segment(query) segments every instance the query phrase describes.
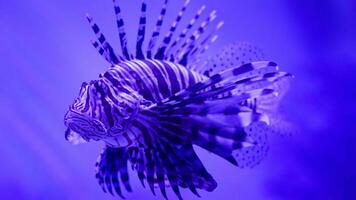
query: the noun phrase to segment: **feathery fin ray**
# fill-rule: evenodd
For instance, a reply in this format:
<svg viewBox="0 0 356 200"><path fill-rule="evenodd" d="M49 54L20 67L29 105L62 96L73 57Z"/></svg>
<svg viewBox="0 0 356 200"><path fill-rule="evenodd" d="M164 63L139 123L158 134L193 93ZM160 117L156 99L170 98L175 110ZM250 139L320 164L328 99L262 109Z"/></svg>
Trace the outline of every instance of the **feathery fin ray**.
<svg viewBox="0 0 356 200"><path fill-rule="evenodd" d="M142 0L141 13L141 14L139 22L139 26L137 39L136 48L136 58L139 59L145 59L145 57L143 53L142 47L144 40L145 36L146 20L146 14L147 6L145 2L145 0Z"/></svg>
<svg viewBox="0 0 356 200"><path fill-rule="evenodd" d="M162 43L157 52L155 56L155 59L161 60L164 59L166 49L170 42L175 31L185 12L187 7L190 2L190 0L185 0L185 2L183 6L179 12L175 20L172 24L168 32L164 38Z"/></svg>
<svg viewBox="0 0 356 200"><path fill-rule="evenodd" d="M147 57L150 58L152 57L152 51L155 46L157 42L158 36L159 38L160 33L164 18L165 17L167 8L168 0L165 0L164 4L162 6L160 14L156 23L156 25L152 34L151 38L149 42L147 53Z"/></svg>
<svg viewBox="0 0 356 200"><path fill-rule="evenodd" d="M155 196L157 188L167 200L166 188L170 187L179 199L182 199L180 188L188 188L191 192L200 197L197 189L211 191L215 189L217 185L215 181L207 171L194 151L192 144L197 145L225 159L229 162L239 167L254 167L265 157L268 150L267 137L277 120L268 116L274 116L276 108L286 89L281 85L290 80L291 75L284 72L279 72L277 63L266 61L259 49L247 43L239 43L228 46L218 55L203 61L200 57L218 37L217 33L223 25L223 21L217 22L214 30L213 21L217 18L216 11L212 11L207 18L203 20L197 28L193 28L204 11L206 6L201 7L178 36L174 38L174 34L191 0L186 0L156 51L155 50L166 12L168 0L165 0L148 45L147 49L143 49L146 30L146 19L147 3L142 0L141 10L136 45L136 53L134 57L128 50L127 37L124 27L124 22L118 0L113 0L122 53L122 55L116 54L97 25L88 14L87 18L97 38L92 44L101 56L114 66L118 66L127 71L118 71L116 75L124 80L131 75L134 79L148 73L151 69L153 74L166 74L169 80L173 80L169 75L175 74L180 89L170 91L167 98L161 98L142 106L132 121L134 128L129 130L136 136L140 136L137 143L130 143L130 146L115 148L107 146L98 158L96 165L96 177L103 191L124 198L122 190L132 191L127 170L127 162L131 163L132 169L136 171L139 179L143 187L148 186ZM139 85L142 90L150 90L160 83L147 76L151 84L145 88ZM180 78L193 75L186 75L190 69L195 71L198 77L191 77L187 80L178 81L178 72ZM97 106L103 106L106 112L116 112L109 109L110 101ZM106 76L114 84L120 84L114 77ZM155 59L150 63L153 67L149 66L146 59ZM154 89L162 90L161 85ZM175 61L181 65L175 66ZM103 90L100 96L105 96ZM175 87L171 82L170 87ZM279 99L275 94L280 94ZM108 88L106 92L112 92Z"/></svg>
<svg viewBox="0 0 356 200"><path fill-rule="evenodd" d="M174 39L173 36L191 0L185 0L184 4L178 14L157 50L154 53L154 49L161 32L163 21L166 15L168 0L165 0L162 6L161 10L151 37L148 43L146 54L144 54L143 43L145 38L146 28L146 17L147 5L145 0L142 0L141 12L137 37L135 58L141 60L149 59L164 60L177 61L186 67L189 63L196 63L194 54L201 54L203 50L208 48L208 42L213 43L217 37L216 31L222 27L219 25L215 32L210 34L198 45L195 44L196 42L205 31L208 26L216 17L216 11L211 12L209 16L195 31L194 26L202 14L206 7L203 5L178 36ZM99 27L94 23L91 17L87 17L92 26L92 28L97 36L98 41L93 41L92 43L102 57L110 63L115 65L122 62L134 59L128 48L127 35L125 29L125 24L121 14L121 8L119 4L119 0L113 0L116 19L121 49L123 56L116 54L110 44L106 40L104 36L100 31ZM195 32L179 47L178 46L188 35L191 30ZM175 41L170 45L170 44L173 39Z"/></svg>
<svg viewBox="0 0 356 200"><path fill-rule="evenodd" d="M124 56L127 60L131 60L131 57L129 53L127 42L127 37L124 26L124 21L121 15L121 9L118 2L120 0L113 0L114 5L114 9L116 18L117 26L119 33L120 42L121 44L122 52Z"/></svg>

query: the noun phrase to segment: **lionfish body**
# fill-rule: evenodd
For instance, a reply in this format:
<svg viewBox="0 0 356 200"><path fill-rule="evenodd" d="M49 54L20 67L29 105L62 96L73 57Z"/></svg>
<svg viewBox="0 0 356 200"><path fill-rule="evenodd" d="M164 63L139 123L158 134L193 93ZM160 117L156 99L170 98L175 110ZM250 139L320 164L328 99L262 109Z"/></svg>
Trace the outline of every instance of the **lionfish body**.
<svg viewBox="0 0 356 200"><path fill-rule="evenodd" d="M127 191L131 191L127 169L128 160L144 186L145 180L154 194L156 185L166 199L166 186L171 187L176 195L182 200L179 188L188 188L199 197L196 188L213 191L217 185L215 181L207 171L194 151L193 145L197 145L215 154L240 167L253 167L261 161L268 149L267 136L273 125L272 117L291 77L288 73L278 71L278 66L273 62L263 61L262 55L258 49L246 43L239 43L227 46L218 56L203 60L202 55L217 38L216 32L221 28L222 22L213 24L217 13L212 12L194 29L206 6L198 10L195 16L177 37L172 37L187 7L189 0L183 6L161 44L157 46L157 41L166 11L167 0L163 4L161 12L146 51L142 48L145 37L146 12L147 6L143 0L135 55L128 50L126 34L120 8L114 0L119 34L122 50L121 55L115 52L91 17L88 19L97 38L92 43L101 55L110 63L111 67L96 80L83 83L78 96L65 115L66 135L67 140L77 143L93 140L105 141L106 147L100 155L96 165L96 177L105 192L122 196L121 186L125 187Z"/></svg>

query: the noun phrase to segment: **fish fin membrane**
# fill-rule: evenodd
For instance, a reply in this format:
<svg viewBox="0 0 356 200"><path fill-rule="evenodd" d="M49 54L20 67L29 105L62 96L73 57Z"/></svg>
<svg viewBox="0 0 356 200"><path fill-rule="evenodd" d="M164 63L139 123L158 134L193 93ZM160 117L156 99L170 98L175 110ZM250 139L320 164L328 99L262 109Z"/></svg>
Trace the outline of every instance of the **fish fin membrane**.
<svg viewBox="0 0 356 200"><path fill-rule="evenodd" d="M300 133L301 131L297 125L292 121L285 116L284 114L280 112L276 112L276 113L270 115L270 126L271 132L278 135L283 137L286 136L292 136Z"/></svg>
<svg viewBox="0 0 356 200"><path fill-rule="evenodd" d="M192 144L183 144L178 147L158 138L150 145L135 145L125 148L118 148L106 147L98 158L96 165L96 177L104 192L108 192L113 195L117 195L124 199L122 188L123 186L128 192L132 191L129 183L129 179L127 167L127 160L131 163L132 169L137 172L137 176L144 187L148 186L154 195L158 187L165 199L167 199L166 189L171 188L178 198L183 199L179 188L187 188L199 197L197 189L202 189L208 191L212 191L217 187L217 183L207 171L193 149ZM158 130L150 130L159 133Z"/></svg>
<svg viewBox="0 0 356 200"><path fill-rule="evenodd" d="M249 105L256 108L257 112L265 114L269 117L269 123L271 131L279 135L285 136L297 134L300 130L298 128L293 122L288 119L280 109L280 105L285 95L289 89L291 83L293 78L294 77L290 75L282 76L276 79L273 84L268 87L274 91L267 95L262 96L255 98L254 106L253 104Z"/></svg>
<svg viewBox="0 0 356 200"><path fill-rule="evenodd" d="M243 129L246 135L246 140L248 144L244 147L235 149L232 152L232 156L236 162L238 167L243 168L248 167L252 168L259 164L266 156L269 149L267 138L267 134L270 133L270 128L265 122L261 121L255 121Z"/></svg>
<svg viewBox="0 0 356 200"><path fill-rule="evenodd" d="M206 170L195 153L191 145L197 145L220 156L238 167L252 167L258 164L266 155L268 150L267 137L270 131L270 120L267 114L259 113L257 109L245 104L246 100L253 98L261 98L275 92L273 85L282 78L290 75L279 71L276 63L264 61L243 64L234 68L230 68L210 77L206 80L197 83L157 103L142 108L133 121L131 131L140 136L139 145L129 148L129 159L143 186L147 183L153 194L157 185L165 198L167 181L175 194L181 199L180 188L188 188L198 196L197 189L211 191L216 188L216 182ZM229 91L231 96L219 96Z"/></svg>
<svg viewBox="0 0 356 200"><path fill-rule="evenodd" d="M182 143L191 143L199 146L225 159L236 166L243 167L252 167L258 164L265 156L268 150L267 135L271 131L268 127L269 119L267 116L256 112L244 106L239 106L238 97L218 100L209 100L203 103L196 104L192 103L179 109L163 112L161 112L158 122L160 126L171 130L170 132L180 135ZM167 138L163 131L158 137ZM173 144L177 144L177 141L169 141Z"/></svg>
<svg viewBox="0 0 356 200"><path fill-rule="evenodd" d="M206 80L195 84L190 87L179 92L169 98L165 99L141 112L138 120L145 121L145 127L149 127L150 138L157 138L170 144L179 149L182 145L192 143L200 146L224 158L235 165L243 167L248 166L253 167L264 157L268 149L266 139L267 135L270 131L269 126L270 120L268 115L259 112L256 108L245 104L246 100L267 96L274 92L273 86L279 79L290 75L279 71L276 63L265 61L248 63L234 68L230 68L210 77ZM231 92L231 96L219 96L227 92Z"/></svg>
<svg viewBox="0 0 356 200"><path fill-rule="evenodd" d="M207 76L211 76L215 74L219 73L224 70L235 67L245 65L243 64L259 61L264 61L265 59L264 54L260 48L250 43L246 42L236 42L231 44L227 45L220 50L218 54L209 57L201 56L197 58L196 62L192 68L196 71Z"/></svg>
<svg viewBox="0 0 356 200"><path fill-rule="evenodd" d="M87 17L96 36L96 40L91 41L93 45L100 55L111 64L114 65L128 60L137 59L141 60L150 59L165 60L177 63L189 68L191 64L196 63L196 57L203 54L218 37L217 32L222 26L223 22L213 23L213 21L217 18L216 11L212 11L206 19L201 22L200 26L195 26L205 9L205 5L198 9L195 15L184 28L179 35L175 36L176 31L182 23L185 13L189 6L190 0L185 0L175 19L169 28L168 32L164 35L160 44L158 42L162 27L164 26L163 22L167 12L167 8L168 0L164 0L162 3L162 7L157 20L147 47L143 46L146 35L146 21L147 23L146 13L150 6L143 0L141 6L141 10L139 20L139 25L136 43L136 53L135 57L129 49L127 32L125 30L125 21L122 15L122 10L119 0L113 0L117 26L121 49L121 53L116 53L103 34L97 25L90 16Z"/></svg>
<svg viewBox="0 0 356 200"><path fill-rule="evenodd" d="M148 185L153 194L156 194L155 189L159 188L160 192L162 193L163 197L167 199L166 189L171 188L178 198L182 199L180 188L188 188L195 194L199 196L197 189L203 189L209 191L215 190L217 183L207 171L196 154L191 144L185 144L177 148L176 146L172 145L165 141L158 139L154 143L154 145L144 147L140 146L130 147L129 159L132 165L134 170L136 170L142 185Z"/></svg>
<svg viewBox="0 0 356 200"><path fill-rule="evenodd" d="M127 190L125 191L132 192L131 187L129 182L128 169L127 171L128 152L127 148L117 148L105 147L99 156L96 163L96 177L100 186L101 186L104 192L108 192L113 195L117 195L124 199L121 187L122 186Z"/></svg>

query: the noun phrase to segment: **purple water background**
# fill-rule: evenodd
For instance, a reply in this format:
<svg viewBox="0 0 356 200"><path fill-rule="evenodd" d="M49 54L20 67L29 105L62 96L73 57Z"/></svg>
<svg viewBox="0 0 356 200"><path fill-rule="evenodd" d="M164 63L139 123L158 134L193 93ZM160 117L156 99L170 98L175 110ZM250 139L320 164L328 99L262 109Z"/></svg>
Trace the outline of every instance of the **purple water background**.
<svg viewBox="0 0 356 200"><path fill-rule="evenodd" d="M193 0L188 12L189 19L200 4L206 4L208 8L217 10L219 18L225 20L225 26L218 41L209 53L217 52L222 46L235 41L249 41L262 48L268 57L279 63L282 69L293 73L296 77L289 93L282 105L282 109L288 118L296 124L300 132L291 137L282 138L275 135L270 136L271 145L269 154L262 164L254 169L238 169L214 155L199 150L199 154L208 169L218 182L218 188L212 193L200 192L204 199L354 199L356 186L355 153L355 136L356 56L356 2L351 0L251 0L247 1L237 0L206 1ZM94 17L115 47L119 47L111 0L86 1L82 0L22 0L10 1L0 0L0 67L1 71L0 104L0 199L114 199L100 190L94 177L94 164L99 151L104 145L100 143L72 146L64 140L63 116L65 111L77 93L81 82L94 79L109 66L105 62L92 47L89 41L93 36L84 17L86 12L90 12ZM131 43L135 42L140 4L138 0L121 0ZM136 175L131 175L131 181L135 192L127 196L127 199L161 199L162 196L155 197L139 185ZM156 19L161 1L149 0L149 19L150 29ZM178 0L171 3L168 9L176 11L183 1ZM182 195L187 199L198 199L185 190ZM176 12L170 12L167 19L173 19ZM170 191L170 196L175 199Z"/></svg>

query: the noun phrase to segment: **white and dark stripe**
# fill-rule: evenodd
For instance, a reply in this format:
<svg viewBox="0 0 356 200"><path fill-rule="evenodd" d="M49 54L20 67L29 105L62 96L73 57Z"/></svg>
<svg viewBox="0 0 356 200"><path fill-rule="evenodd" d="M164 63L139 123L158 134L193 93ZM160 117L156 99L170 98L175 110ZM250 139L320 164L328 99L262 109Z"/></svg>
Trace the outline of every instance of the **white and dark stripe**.
<svg viewBox="0 0 356 200"><path fill-rule="evenodd" d="M124 21L122 17L121 16L121 9L119 5L118 0L113 0L114 4L115 16L116 16L117 26L119 32L119 36L122 50L122 52L124 56L128 61L129 59L130 61L131 57L129 53L127 42L127 36L124 27Z"/></svg>
<svg viewBox="0 0 356 200"><path fill-rule="evenodd" d="M118 63L122 60L121 58L117 56L112 47L106 39L104 35L101 31L99 27L94 21L92 17L88 14L86 16L89 23L97 38L97 41L93 40L92 44L98 51L109 63L114 64Z"/></svg>
<svg viewBox="0 0 356 200"><path fill-rule="evenodd" d="M222 20L221 22L219 22L214 30L210 33L197 45L191 50L187 59L191 61L196 61L192 63L198 63L199 56L206 52L209 48L211 44L212 44L217 40L218 36L216 33L221 29L224 23ZM194 70L194 66L189 66L190 69Z"/></svg>
<svg viewBox="0 0 356 200"><path fill-rule="evenodd" d="M205 77L194 72L178 64L167 61L153 60L130 60L132 61L123 62L107 71L103 76L110 80L114 86L120 87L125 84L129 84L131 88L136 88L139 95L142 95L143 98L154 103L160 102L163 99L167 98L176 93L196 83L205 79ZM126 80L121 78L126 77Z"/></svg>
<svg viewBox="0 0 356 200"><path fill-rule="evenodd" d="M154 194L154 183L158 185L165 198L165 178L179 199L183 199L179 191L179 187L188 188L199 197L196 188L211 191L216 188L216 182L205 169L193 150L192 145L198 145L220 156L239 167L254 166L264 157L268 149L266 142L267 125L270 123L268 115L278 102L277 95L283 96L285 88L282 80L289 78L290 74L278 71L277 63L266 61L260 61L249 59L236 63L232 62L224 55L218 58L227 62L213 62L212 67L205 63L211 63L209 59L204 62L199 61L200 57L218 37L216 33L224 22L213 23L217 16L215 10L201 20L201 25L197 24L206 6L202 6L177 37L173 37L190 1L186 0L159 46L156 48L166 12L168 0L164 1L163 5L147 49L142 48L145 39L147 2L142 0L135 52L129 52L126 32L118 0L113 0L122 53L117 55L97 25L88 14L87 18L96 36L92 43L98 53L112 65L104 74L100 74L98 79L82 85L79 96L71 106L65 117L65 123L67 127L66 138L71 132L76 132L85 140L103 140L107 145L105 152L101 153L96 166L96 175L103 190L122 197L118 174L127 191L131 191L127 171L127 161L131 162L142 184L146 181ZM227 52L233 55L234 47Z"/></svg>
<svg viewBox="0 0 356 200"><path fill-rule="evenodd" d="M162 41L160 45L156 48L165 16L166 16L168 0L165 0L163 4L157 21L147 48L143 48L143 44L145 39L147 18L146 17L147 7L146 0L142 0L138 31L136 45L136 52L135 56L129 51L128 47L127 34L124 27L124 20L121 15L121 9L119 5L119 0L113 0L117 26L119 34L119 38L121 46L121 54L117 54L112 47L106 40L104 34L100 31L99 27L88 14L87 18L98 40L93 40L92 43L95 48L102 57L111 64L114 65L135 59L138 60L153 59L163 61L175 62L188 68L196 63L194 56L188 54L194 54L199 50L203 48L207 49L209 45L204 43L212 42L216 40L217 36L210 34L198 47L195 43L205 31L209 25L216 17L216 11L211 12L209 16L199 27L193 28L196 23L201 16L206 7L203 5L197 12L178 36L174 38L174 34L186 11L191 0L185 0L183 5ZM188 36L188 32L195 30L192 35ZM173 44L170 43L174 40Z"/></svg>
<svg viewBox="0 0 356 200"><path fill-rule="evenodd" d="M144 40L145 36L146 22L146 15L147 5L145 2L145 0L142 0L141 13L140 19L139 22L139 26L137 39L136 48L136 58L139 59L145 59L145 57L143 53L142 47Z"/></svg>
<svg viewBox="0 0 356 200"><path fill-rule="evenodd" d="M192 18L187 26L188 27L185 27L176 39L170 46L167 50L167 51L166 55L172 57L174 56L170 54L179 43L186 38L187 35L192 28L195 24L202 14L206 7L204 4L197 12L195 16Z"/></svg>
<svg viewBox="0 0 356 200"><path fill-rule="evenodd" d="M149 43L147 51L147 58L149 58L149 60L152 56L152 51L155 46L157 42L158 36L159 38L160 33L164 18L165 17L167 8L168 0L165 0L164 5L163 3L162 8L159 16L155 27L150 40Z"/></svg>
<svg viewBox="0 0 356 200"><path fill-rule="evenodd" d="M162 43L160 47L159 47L155 56L155 59L159 59L160 60L164 59L164 58L166 54L165 52L167 47L169 44L175 31L185 12L187 7L190 2L190 0L186 0L183 6L179 12L175 20L171 26Z"/></svg>
<svg viewBox="0 0 356 200"><path fill-rule="evenodd" d="M206 78L180 65L168 61L150 60L131 60L119 64L112 67L101 76L99 80L83 84L80 92L80 96L74 105L73 109L83 114L96 119L102 122L108 130L115 130L114 126L118 124L122 125L126 123L131 123L126 118L132 114L138 108L141 98L152 103L158 103L185 89ZM125 146L130 145L137 139L137 135L133 134L135 132L127 131L119 134L114 131L109 134L116 137L116 140L110 137L106 139L108 144L112 145Z"/></svg>
<svg viewBox="0 0 356 200"><path fill-rule="evenodd" d="M215 10L210 13L210 14L206 19L206 20L202 22L200 26L186 41L181 47L182 48L178 49L176 53L175 52L176 59L180 64L185 65L187 64L187 57L191 50L195 47L195 43L206 30L209 24L215 20L217 16L216 13L216 11Z"/></svg>

